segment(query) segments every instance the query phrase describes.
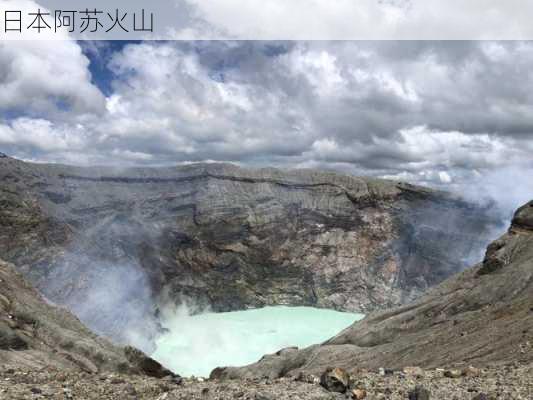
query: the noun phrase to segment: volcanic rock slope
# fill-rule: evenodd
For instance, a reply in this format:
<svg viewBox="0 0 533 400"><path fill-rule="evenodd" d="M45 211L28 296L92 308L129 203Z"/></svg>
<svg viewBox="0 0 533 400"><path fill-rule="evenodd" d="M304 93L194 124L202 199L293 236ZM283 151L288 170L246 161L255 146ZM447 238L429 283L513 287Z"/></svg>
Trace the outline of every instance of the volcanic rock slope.
<svg viewBox="0 0 533 400"><path fill-rule="evenodd" d="M323 344L300 350L283 351L273 355L267 355L259 362L244 368L222 368L214 371L212 375L222 378L278 377L303 373L317 374L329 366L342 367L349 370L387 368L396 369L408 366L419 366L427 368L473 365L491 365L519 363L530 365L533 361L533 201L517 211L508 232L489 246L483 262L445 281L411 304L388 311L375 313L355 324Z"/></svg>
<svg viewBox="0 0 533 400"><path fill-rule="evenodd" d="M74 316L66 310L49 303L15 270L14 266L0 260L0 364L3 370L13 369L38 370L95 373L109 372L146 375L161 377L171 374L168 370L136 349L129 347L123 348L115 346L105 339L99 337L90 331Z"/></svg>
<svg viewBox="0 0 533 400"><path fill-rule="evenodd" d="M195 304L223 311L278 304L308 305L363 312L390 307L410 301L425 290L464 268L488 242L492 226L485 211L447 194L392 181L352 177L308 170L283 171L274 169L249 170L226 164L200 164L171 168L87 168L27 163L3 156L0 160L0 256L14 264L51 300L71 306L91 300L91 289L113 280L108 275L115 273L116 280L136 289L128 302L143 310L145 298L156 298L156 306L164 296L174 302L192 299ZM124 322L115 318L99 324L119 331Z"/></svg>

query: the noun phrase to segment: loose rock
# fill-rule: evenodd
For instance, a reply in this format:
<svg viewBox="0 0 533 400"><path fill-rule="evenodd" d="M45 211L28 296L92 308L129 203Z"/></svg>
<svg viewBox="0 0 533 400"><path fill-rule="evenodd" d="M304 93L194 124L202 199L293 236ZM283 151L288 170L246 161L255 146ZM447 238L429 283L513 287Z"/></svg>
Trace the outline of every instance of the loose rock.
<svg viewBox="0 0 533 400"><path fill-rule="evenodd" d="M383 376L393 375L394 371L392 369L384 368L379 368L379 373L382 377Z"/></svg>
<svg viewBox="0 0 533 400"><path fill-rule="evenodd" d="M462 370L462 374L463 376L472 377L479 377L481 374L481 370L472 366L468 366L470 367L465 368Z"/></svg>
<svg viewBox="0 0 533 400"><path fill-rule="evenodd" d="M405 367L403 370L404 374L408 375L409 376L421 377L425 374L423 369L419 367Z"/></svg>
<svg viewBox="0 0 533 400"><path fill-rule="evenodd" d="M355 389L352 391L352 395L353 399L357 400L361 400L366 398L367 394L365 390L361 389Z"/></svg>
<svg viewBox="0 0 533 400"><path fill-rule="evenodd" d="M452 379L460 378L462 375L463 377L463 372L461 370L453 369L449 369L451 370L447 370L444 372L444 376L448 378L454 378Z"/></svg>
<svg viewBox="0 0 533 400"><path fill-rule="evenodd" d="M408 396L409 400L429 400L430 398L430 393L428 390L421 386L416 386L413 390L409 392Z"/></svg>
<svg viewBox="0 0 533 400"><path fill-rule="evenodd" d="M329 368L322 374L320 383L323 387L332 392L345 393L349 385L349 376L346 371L340 368Z"/></svg>

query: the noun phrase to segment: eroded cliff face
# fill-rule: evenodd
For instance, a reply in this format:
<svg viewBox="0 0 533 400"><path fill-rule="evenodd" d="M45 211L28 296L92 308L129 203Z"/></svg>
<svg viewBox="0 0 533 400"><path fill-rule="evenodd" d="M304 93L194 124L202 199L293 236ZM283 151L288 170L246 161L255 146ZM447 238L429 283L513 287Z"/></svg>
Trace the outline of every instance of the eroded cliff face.
<svg viewBox="0 0 533 400"><path fill-rule="evenodd" d="M13 263L48 297L72 308L101 333L122 331L125 324L144 316L141 329L158 325L155 316L163 301L188 301L197 306L223 311L278 304L319 306L365 313L405 303L481 257L479 250L487 244L494 225L485 211L447 194L392 181L351 177L330 173L304 170L284 171L273 169L248 170L225 164L201 164L172 168L143 169L79 168L66 166L31 164L3 157L0 162L0 255ZM102 305L97 313L87 303L108 300L121 308L119 313Z"/></svg>
<svg viewBox="0 0 533 400"><path fill-rule="evenodd" d="M281 352L263 357L258 363L242 368L218 368L212 375L221 378L242 378L275 377L311 373L317 374L332 365L353 371L357 369L398 368L409 366L431 367L522 363L526 365L533 363L533 201L518 209L509 231L489 246L483 262L445 281L411 304L390 310L375 313L350 327L323 344L289 352Z"/></svg>

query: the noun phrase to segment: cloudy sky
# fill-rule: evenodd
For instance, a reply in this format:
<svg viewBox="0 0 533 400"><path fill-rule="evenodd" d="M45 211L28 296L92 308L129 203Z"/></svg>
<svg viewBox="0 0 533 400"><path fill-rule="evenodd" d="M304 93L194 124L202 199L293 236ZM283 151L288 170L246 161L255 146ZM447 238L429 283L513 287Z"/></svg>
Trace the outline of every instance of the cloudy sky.
<svg viewBox="0 0 533 400"><path fill-rule="evenodd" d="M105 12L113 13L118 7L120 14L129 13L124 22L128 27L133 13L143 8L154 15L154 35L160 39L252 39L273 40L290 39L294 40L325 39L428 39L432 40L467 39L533 39L533 25L531 21L533 2L520 0L292 0L160 0L150 2L136 0L38 0L39 5L33 0L0 0L0 10L26 9L35 12L38 7L52 11L57 9L70 10L74 7L104 10L102 23L110 22ZM107 39L132 38L131 34L124 35L122 29L79 35L94 39ZM8 37L15 38L21 34L10 32Z"/></svg>
<svg viewBox="0 0 533 400"><path fill-rule="evenodd" d="M519 180L530 186L533 155L533 42L426 42L375 41L325 42L204 41L156 42L64 42L0 42L0 151L26 160L80 164L161 165L201 161L229 161L246 165L333 169L352 174L387 177L435 186L463 187L471 182L500 179L515 191ZM501 171L513 171L510 178Z"/></svg>

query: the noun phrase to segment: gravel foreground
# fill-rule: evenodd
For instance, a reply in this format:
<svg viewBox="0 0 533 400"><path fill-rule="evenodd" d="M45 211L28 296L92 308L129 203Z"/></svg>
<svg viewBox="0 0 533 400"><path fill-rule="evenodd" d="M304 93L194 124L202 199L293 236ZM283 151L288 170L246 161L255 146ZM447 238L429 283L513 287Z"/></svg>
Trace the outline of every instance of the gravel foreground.
<svg viewBox="0 0 533 400"><path fill-rule="evenodd" d="M302 376L272 380L265 379L242 381L238 380L222 381L214 380L170 378L160 379L128 375L106 374L71 373L48 368L37 371L6 369L0 370L0 399L12 400L21 399L92 399L105 400L112 399L123 400L228 399L257 400L311 399L318 400L353 399L384 400L407 399L422 400L433 399L452 400L533 399L533 366L516 364L481 369L471 368L460 370L422 370L418 368L406 368L402 371L390 371L362 372L350 376L350 382L344 393L332 392L321 386L319 376Z"/></svg>

